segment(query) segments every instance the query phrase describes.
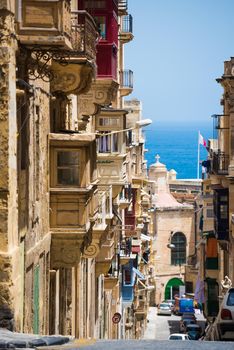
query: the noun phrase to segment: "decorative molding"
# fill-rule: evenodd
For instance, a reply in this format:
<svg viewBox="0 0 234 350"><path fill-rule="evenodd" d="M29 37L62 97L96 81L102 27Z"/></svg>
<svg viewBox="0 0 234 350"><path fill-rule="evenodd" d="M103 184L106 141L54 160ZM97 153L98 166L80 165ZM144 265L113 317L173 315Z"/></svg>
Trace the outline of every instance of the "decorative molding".
<svg viewBox="0 0 234 350"><path fill-rule="evenodd" d="M63 238L60 233L59 235L52 233L51 254L51 268L53 269L60 268L65 267L63 268L68 268L76 266L79 264L81 257L81 253L83 249L85 235L78 234L76 238L76 234L71 236L64 233Z"/></svg>
<svg viewBox="0 0 234 350"><path fill-rule="evenodd" d="M94 242L92 241L90 245L85 248L82 255L85 258L95 258L98 254L100 250L99 242Z"/></svg>
<svg viewBox="0 0 234 350"><path fill-rule="evenodd" d="M82 116L86 116L95 115L99 113L102 106L107 106L111 104L111 102L115 100L117 93L119 84L115 81L111 79L98 79L92 82L90 90L84 94L80 94L78 100L78 107L79 119L82 119Z"/></svg>
<svg viewBox="0 0 234 350"><path fill-rule="evenodd" d="M62 92L66 94L79 94L84 93L89 90L94 73L94 66L90 63L83 63L76 62L70 63L65 66L53 61L52 65L52 69L54 76L54 78L51 83L51 92Z"/></svg>

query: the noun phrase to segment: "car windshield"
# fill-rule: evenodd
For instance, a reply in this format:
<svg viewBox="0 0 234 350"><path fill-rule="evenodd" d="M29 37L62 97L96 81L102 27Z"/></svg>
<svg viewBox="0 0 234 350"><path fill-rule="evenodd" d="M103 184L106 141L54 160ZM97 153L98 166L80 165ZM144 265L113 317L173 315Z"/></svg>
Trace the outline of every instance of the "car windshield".
<svg viewBox="0 0 234 350"><path fill-rule="evenodd" d="M170 336L170 339L173 340L182 340L182 336L178 336L180 335L176 336Z"/></svg>

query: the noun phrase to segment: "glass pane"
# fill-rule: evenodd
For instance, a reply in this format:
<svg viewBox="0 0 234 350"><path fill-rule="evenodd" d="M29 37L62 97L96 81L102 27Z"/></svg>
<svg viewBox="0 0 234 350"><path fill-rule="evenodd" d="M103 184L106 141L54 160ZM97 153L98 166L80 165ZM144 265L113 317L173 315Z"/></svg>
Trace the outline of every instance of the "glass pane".
<svg viewBox="0 0 234 350"><path fill-rule="evenodd" d="M106 21L105 16L96 16L94 17L98 26L99 33L102 38L102 39L106 39Z"/></svg>
<svg viewBox="0 0 234 350"><path fill-rule="evenodd" d="M102 153L109 153L111 150L111 146L110 148L111 142L111 135L108 135L100 137L99 142L99 152Z"/></svg>
<svg viewBox="0 0 234 350"><path fill-rule="evenodd" d="M119 124L119 118L110 118L110 125L114 126L118 126Z"/></svg>
<svg viewBox="0 0 234 350"><path fill-rule="evenodd" d="M61 151L57 153L57 165L58 167L63 166L74 166L74 165L78 166L79 158L79 153L74 151Z"/></svg>
<svg viewBox="0 0 234 350"><path fill-rule="evenodd" d="M172 249L171 254L171 264L174 265L178 265L185 264L186 262L186 238L184 234L179 232L180 233L175 233L172 238L171 241L172 244L176 247Z"/></svg>
<svg viewBox="0 0 234 350"><path fill-rule="evenodd" d="M57 178L57 183L60 185L79 185L78 168L58 168L57 172L58 180Z"/></svg>
<svg viewBox="0 0 234 350"><path fill-rule="evenodd" d="M228 217L227 209L227 205L225 204L221 205L220 206L220 218L223 219L227 219Z"/></svg>
<svg viewBox="0 0 234 350"><path fill-rule="evenodd" d="M115 133L111 136L113 136L112 141L112 151L114 152L118 152L118 135L119 134Z"/></svg>

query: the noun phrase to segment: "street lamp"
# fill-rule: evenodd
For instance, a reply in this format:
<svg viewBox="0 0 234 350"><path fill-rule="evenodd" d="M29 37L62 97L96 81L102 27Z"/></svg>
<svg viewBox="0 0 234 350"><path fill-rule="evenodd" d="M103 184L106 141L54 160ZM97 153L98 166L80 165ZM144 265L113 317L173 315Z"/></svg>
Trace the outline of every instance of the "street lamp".
<svg viewBox="0 0 234 350"><path fill-rule="evenodd" d="M141 120L135 122L136 126L135 128L140 128L145 127L151 124L152 122L152 120L150 119L145 119Z"/></svg>
<svg viewBox="0 0 234 350"><path fill-rule="evenodd" d="M166 245L168 246L167 247L170 249L175 249L176 248L175 244L170 243Z"/></svg>
<svg viewBox="0 0 234 350"><path fill-rule="evenodd" d="M103 133L96 132L95 135L100 136L106 136L118 133L120 133L129 131L142 128L147 126L151 124L152 122L152 120L150 119L145 119L137 121L136 122L134 127L133 127L120 130L115 130L108 133L103 134Z"/></svg>

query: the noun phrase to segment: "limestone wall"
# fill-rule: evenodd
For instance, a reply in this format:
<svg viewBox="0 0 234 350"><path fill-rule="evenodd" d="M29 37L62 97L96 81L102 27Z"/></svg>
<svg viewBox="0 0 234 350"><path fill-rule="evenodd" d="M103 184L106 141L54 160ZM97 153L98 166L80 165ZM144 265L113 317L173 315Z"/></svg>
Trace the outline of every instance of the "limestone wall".
<svg viewBox="0 0 234 350"><path fill-rule="evenodd" d="M16 139L16 109L15 62L16 43L14 37L14 18L12 13L7 11L7 1L1 1L0 4L0 61L0 162L1 166L0 171L0 327L4 327L13 328L13 318L14 308L12 296L13 291L12 286L15 273L12 266L12 258L17 255L18 230L17 225L17 180Z"/></svg>

